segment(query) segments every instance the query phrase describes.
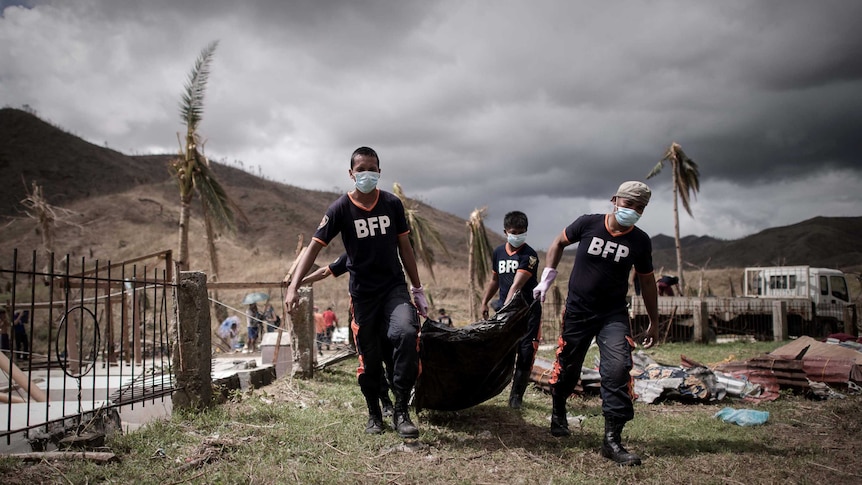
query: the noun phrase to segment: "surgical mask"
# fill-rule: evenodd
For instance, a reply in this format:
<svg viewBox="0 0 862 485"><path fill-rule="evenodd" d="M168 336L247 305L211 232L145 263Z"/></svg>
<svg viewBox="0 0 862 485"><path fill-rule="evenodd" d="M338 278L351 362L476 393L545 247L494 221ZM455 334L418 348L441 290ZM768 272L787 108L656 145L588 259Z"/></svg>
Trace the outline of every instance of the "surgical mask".
<svg viewBox="0 0 862 485"><path fill-rule="evenodd" d="M641 216L634 209L621 207L615 207L615 211L614 214L617 221L621 226L628 227L632 226L637 223Z"/></svg>
<svg viewBox="0 0 862 485"><path fill-rule="evenodd" d="M368 171L360 172L354 173L355 183L355 187L361 192L366 194L372 192L376 187L380 176L380 172Z"/></svg>
<svg viewBox="0 0 862 485"><path fill-rule="evenodd" d="M521 246L525 243L527 234L525 231L524 233L520 234L515 234L507 233L507 238L508 242L512 247L517 248Z"/></svg>

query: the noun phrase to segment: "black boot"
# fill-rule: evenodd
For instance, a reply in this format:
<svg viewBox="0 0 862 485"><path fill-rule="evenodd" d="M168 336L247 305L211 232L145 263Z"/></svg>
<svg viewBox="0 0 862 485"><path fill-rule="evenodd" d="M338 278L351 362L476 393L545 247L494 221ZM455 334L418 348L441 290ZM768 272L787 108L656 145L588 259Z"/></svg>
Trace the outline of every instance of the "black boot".
<svg viewBox="0 0 862 485"><path fill-rule="evenodd" d="M363 389L363 393L368 410L369 416L366 427L365 433L370 434L380 434L384 432L385 426L383 422L381 408L376 394L372 395L374 391Z"/></svg>
<svg viewBox="0 0 862 485"><path fill-rule="evenodd" d="M552 411L550 428L552 436L559 437L569 436L571 434L568 426L566 406L566 397L555 393L552 398Z"/></svg>
<svg viewBox="0 0 862 485"><path fill-rule="evenodd" d="M394 391L395 397L393 420L393 424L400 437L405 438L418 438L419 431L410 418L408 410L409 391Z"/></svg>
<svg viewBox="0 0 862 485"><path fill-rule="evenodd" d="M509 400L509 407L512 409L518 410L522 407L523 397L529 382L530 374L517 368L514 373Z"/></svg>
<svg viewBox="0 0 862 485"><path fill-rule="evenodd" d="M621 433L626 421L616 418L605 416L605 429L601 452L602 456L611 460L623 466L632 466L641 465L641 458L635 454L629 452L621 445Z"/></svg>
<svg viewBox="0 0 862 485"><path fill-rule="evenodd" d="M382 407L382 413L383 417L392 417L394 413L394 409L393 404L389 396L387 391L384 395L381 391L380 400Z"/></svg>
<svg viewBox="0 0 862 485"><path fill-rule="evenodd" d="M369 416L365 430L365 434L380 434L384 432L384 425L381 411L379 405L373 406L375 407L369 406Z"/></svg>

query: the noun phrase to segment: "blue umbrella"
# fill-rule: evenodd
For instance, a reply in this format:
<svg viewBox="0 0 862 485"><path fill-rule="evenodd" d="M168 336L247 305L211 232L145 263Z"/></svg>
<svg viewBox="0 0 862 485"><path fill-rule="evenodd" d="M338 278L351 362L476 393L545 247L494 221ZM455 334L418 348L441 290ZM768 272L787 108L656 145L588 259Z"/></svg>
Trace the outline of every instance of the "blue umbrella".
<svg viewBox="0 0 862 485"><path fill-rule="evenodd" d="M253 303L265 302L269 300L269 294L262 292L254 292L246 295L241 304L249 305Z"/></svg>
<svg viewBox="0 0 862 485"><path fill-rule="evenodd" d="M238 316L230 316L222 322L217 335L222 336L227 335L232 325L235 324L239 325L240 322Z"/></svg>

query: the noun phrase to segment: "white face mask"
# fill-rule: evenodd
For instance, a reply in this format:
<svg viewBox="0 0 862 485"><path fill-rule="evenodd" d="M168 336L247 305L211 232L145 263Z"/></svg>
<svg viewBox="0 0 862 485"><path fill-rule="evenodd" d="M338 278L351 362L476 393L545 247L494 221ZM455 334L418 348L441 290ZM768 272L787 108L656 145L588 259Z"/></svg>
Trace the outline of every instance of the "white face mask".
<svg viewBox="0 0 862 485"><path fill-rule="evenodd" d="M615 207L614 215L617 221L621 226L626 227L631 227L637 223L641 216L634 209L621 207Z"/></svg>
<svg viewBox="0 0 862 485"><path fill-rule="evenodd" d="M366 194L372 192L376 187L380 176L380 172L368 171L363 172L358 172L354 173L355 187L361 192Z"/></svg>
<svg viewBox="0 0 862 485"><path fill-rule="evenodd" d="M512 247L517 248L523 245L526 241L527 233L525 232L521 234L513 234L507 233L507 241Z"/></svg>

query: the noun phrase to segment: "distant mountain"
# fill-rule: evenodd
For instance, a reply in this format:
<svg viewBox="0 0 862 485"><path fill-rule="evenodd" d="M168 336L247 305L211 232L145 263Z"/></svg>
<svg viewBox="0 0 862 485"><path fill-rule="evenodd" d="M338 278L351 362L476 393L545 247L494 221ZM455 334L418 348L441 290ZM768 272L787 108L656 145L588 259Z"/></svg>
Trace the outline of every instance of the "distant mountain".
<svg viewBox="0 0 862 485"><path fill-rule="evenodd" d="M29 191L31 181L37 181L43 188L43 193L51 204L61 206L70 202L99 194L119 193L138 185L154 183L165 180L168 176L167 167L163 164L155 165L143 163L116 151L95 145L55 127L24 111L4 107L0 112L0 170L3 174L4 188L0 193L0 215L17 215L20 201L26 196L25 180Z"/></svg>
<svg viewBox="0 0 862 485"><path fill-rule="evenodd" d="M178 216L178 193L166 167L174 155L129 156L85 141L23 111L0 108L0 167L6 184L0 195L0 216L15 218L0 237L0 257L5 258L14 247L29 251L39 247L40 239L32 221L22 218L20 202L26 195L24 183L39 182L49 203L79 213L67 224L57 224L56 253L121 258L175 247ZM707 265L709 269L734 268L756 265L798 264L842 268L862 265L862 217L838 218L818 217L789 226L772 228L741 239L728 241L705 236L686 236L681 241L688 272ZM222 235L219 246L228 267L252 256L281 260L292 254L301 235L306 244L327 206L340 194L309 190L266 180L233 167L213 163L213 171L249 219L235 235ZM467 266L467 233L464 219L418 202L419 211L434 223L449 248L449 256L438 250L437 261L460 272ZM652 237L656 270L676 272L676 259L673 238L662 234ZM192 257L204 259L202 237L192 238ZM324 252L323 258L336 256L341 251L339 242ZM493 245L504 241L494 232L488 232Z"/></svg>
<svg viewBox="0 0 862 485"><path fill-rule="evenodd" d="M681 239L684 261L699 267L705 266L716 269L733 267L785 265L807 265L821 267L843 268L862 265L862 217L817 217L792 225L767 229L741 239L726 241L704 236L688 236ZM653 256L656 267L664 267L668 271L675 271L676 265L674 238L663 235L653 237ZM689 266L686 270L697 269Z"/></svg>
<svg viewBox="0 0 862 485"><path fill-rule="evenodd" d="M129 156L107 148L89 143L23 111L0 108L0 167L6 185L0 195L0 218L12 219L13 224L5 227L0 243L0 261L5 262L13 247L28 253L40 246L39 232L34 223L23 215L20 203L33 181L40 183L48 203L77 213L57 225L55 252L59 254L119 259L176 247L179 201L176 185L168 170L168 165L175 155ZM220 236L219 248L225 268L254 256L264 260L290 260L300 237L307 244L326 209L340 194L306 189L266 180L236 168L212 162L212 168L216 176L247 217L247 223L241 224L237 233ZM437 262L461 270L467 266L465 220L416 201L420 214L432 222L449 248L449 255L437 248ZM192 261L206 261L199 215L199 201L193 205L191 241ZM323 252L318 263L333 259L343 250L339 239ZM493 244L504 242L498 234L488 234ZM256 264L236 265L242 272Z"/></svg>

